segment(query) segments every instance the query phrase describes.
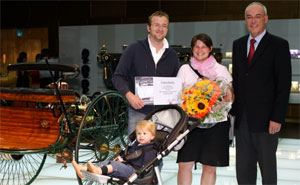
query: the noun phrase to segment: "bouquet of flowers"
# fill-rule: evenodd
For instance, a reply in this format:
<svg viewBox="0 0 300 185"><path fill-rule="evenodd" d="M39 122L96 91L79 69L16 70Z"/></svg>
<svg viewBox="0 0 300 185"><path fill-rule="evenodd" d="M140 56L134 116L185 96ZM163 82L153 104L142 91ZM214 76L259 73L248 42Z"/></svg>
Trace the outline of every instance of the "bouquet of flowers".
<svg viewBox="0 0 300 185"><path fill-rule="evenodd" d="M231 108L232 100L232 93L231 88L229 84L226 80L222 79L218 79L212 80L204 78L198 81L192 86L184 90L182 94L182 103L181 108L187 113L189 117L200 119L202 124L209 123L213 124L222 120L226 117L228 113Z"/></svg>

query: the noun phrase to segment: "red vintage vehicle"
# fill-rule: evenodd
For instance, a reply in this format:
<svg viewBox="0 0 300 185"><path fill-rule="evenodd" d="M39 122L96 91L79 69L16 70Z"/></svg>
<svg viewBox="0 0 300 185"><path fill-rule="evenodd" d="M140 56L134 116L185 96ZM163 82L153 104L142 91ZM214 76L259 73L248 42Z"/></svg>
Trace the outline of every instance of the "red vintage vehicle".
<svg viewBox="0 0 300 185"><path fill-rule="evenodd" d="M65 163L75 160L79 163L85 163L88 161L99 162L111 157L118 153L127 143L128 102L117 91L107 91L103 93L97 93L92 97L90 102L80 101L80 96L76 91L68 89L59 88L59 86L56 82L51 85L55 88L45 89L20 88L0 87L0 184L7 185L11 184L18 185L31 184L41 171L48 155L56 156ZM71 66L59 64L35 64L15 64L8 66L8 71L29 70L49 70L50 74L55 71L62 75L67 74L76 74L76 68ZM78 184L84 184L79 177Z"/></svg>

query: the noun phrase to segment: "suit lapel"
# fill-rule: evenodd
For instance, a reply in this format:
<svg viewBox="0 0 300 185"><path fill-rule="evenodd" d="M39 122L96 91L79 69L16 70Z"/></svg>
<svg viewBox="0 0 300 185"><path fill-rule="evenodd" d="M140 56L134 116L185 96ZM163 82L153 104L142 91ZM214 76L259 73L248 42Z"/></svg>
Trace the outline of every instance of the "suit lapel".
<svg viewBox="0 0 300 185"><path fill-rule="evenodd" d="M241 61L244 67L247 69L248 67L247 51L247 46L248 36L245 36L242 41L240 47L241 47L242 61Z"/></svg>
<svg viewBox="0 0 300 185"><path fill-rule="evenodd" d="M255 51L255 52L249 67L253 66L257 61L257 60L264 50L268 44L269 42L269 35L266 31L266 33L262 39L261 40L256 50Z"/></svg>

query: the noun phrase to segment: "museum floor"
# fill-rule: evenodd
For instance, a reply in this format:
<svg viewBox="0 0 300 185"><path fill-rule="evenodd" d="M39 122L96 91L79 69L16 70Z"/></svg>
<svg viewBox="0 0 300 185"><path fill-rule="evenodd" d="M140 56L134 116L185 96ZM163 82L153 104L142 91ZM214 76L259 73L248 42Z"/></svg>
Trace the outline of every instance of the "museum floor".
<svg viewBox="0 0 300 185"><path fill-rule="evenodd" d="M284 126L280 134L281 138L280 139L277 153L278 165L278 185L300 185L300 138L299 136L300 132L299 128L299 124L292 123L294 124L288 124ZM61 168L62 164L56 164L54 158L48 157L45 165L37 179L33 183L32 185L74 185L78 184L76 178L75 171L70 163L66 169ZM230 151L230 167L217 168L217 178L216 185L237 185L235 174L235 148L231 146ZM177 152L172 152L168 156L164 158L164 165L162 171L162 177L164 185L175 185L177 177L177 169L176 158ZM197 170L193 170L193 185L200 185L201 170L201 166L197 165ZM258 183L256 184L261 184L259 170L258 173Z"/></svg>

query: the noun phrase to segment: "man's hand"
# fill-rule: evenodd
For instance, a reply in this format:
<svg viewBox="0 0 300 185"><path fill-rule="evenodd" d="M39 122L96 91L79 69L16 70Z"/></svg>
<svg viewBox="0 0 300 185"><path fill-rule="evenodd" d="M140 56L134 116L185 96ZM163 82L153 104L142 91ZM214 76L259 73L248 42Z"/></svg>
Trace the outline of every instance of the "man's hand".
<svg viewBox="0 0 300 185"><path fill-rule="evenodd" d="M144 102L137 96L131 92L130 91L125 94L127 95L125 95L131 106L135 109L140 109L144 107Z"/></svg>
<svg viewBox="0 0 300 185"><path fill-rule="evenodd" d="M279 132L281 128L281 124L277 122L270 120L269 128L269 132L270 134L274 134Z"/></svg>

